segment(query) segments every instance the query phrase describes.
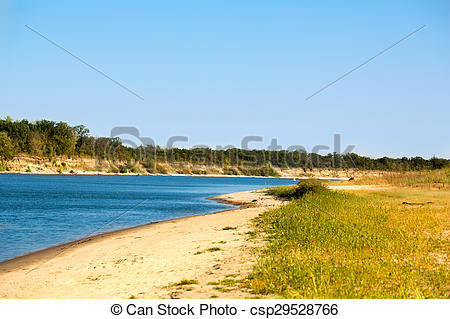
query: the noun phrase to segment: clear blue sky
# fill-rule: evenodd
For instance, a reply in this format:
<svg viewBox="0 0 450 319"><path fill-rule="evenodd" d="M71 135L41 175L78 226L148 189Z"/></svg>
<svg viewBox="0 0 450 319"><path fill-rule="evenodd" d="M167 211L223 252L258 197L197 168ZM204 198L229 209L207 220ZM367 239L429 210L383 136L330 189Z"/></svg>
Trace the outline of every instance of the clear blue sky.
<svg viewBox="0 0 450 319"><path fill-rule="evenodd" d="M108 136L113 126L136 126L144 136L149 136L162 146L171 135L187 135L190 143L178 146L201 144L215 145L238 144L244 135L261 135L265 141L254 146L266 147L273 137L284 147L295 144L303 145L309 150L316 144L332 145L333 133L342 133L342 145L355 144L357 153L372 156L433 156L450 157L450 1L269 1L262 0L120 1L18 1L0 1L0 117L8 115L16 119L47 119L87 125L94 136ZM145 98L140 100L25 28L26 23ZM422 25L426 27L392 49L309 100L305 98Z"/></svg>

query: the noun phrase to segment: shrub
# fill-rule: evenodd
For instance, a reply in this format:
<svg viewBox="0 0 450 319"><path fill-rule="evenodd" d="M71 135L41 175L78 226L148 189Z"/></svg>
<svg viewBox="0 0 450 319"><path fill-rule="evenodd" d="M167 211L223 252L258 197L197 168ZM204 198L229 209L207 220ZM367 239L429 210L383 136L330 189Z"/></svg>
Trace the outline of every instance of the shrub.
<svg viewBox="0 0 450 319"><path fill-rule="evenodd" d="M279 175L278 173L274 168L270 162L267 162L262 170L262 176L266 176L279 177Z"/></svg>
<svg viewBox="0 0 450 319"><path fill-rule="evenodd" d="M150 170L152 172L156 170L156 164L155 160L147 158L142 162L142 166L148 171Z"/></svg>
<svg viewBox="0 0 450 319"><path fill-rule="evenodd" d="M282 198L289 199L294 197L296 188L296 185L293 185L289 186L280 186L271 188L266 191L267 194L270 195L280 198Z"/></svg>
<svg viewBox="0 0 450 319"><path fill-rule="evenodd" d="M327 188L325 187L321 181L314 179L305 179L307 180L302 180L296 185L294 195L295 198L299 198L303 196L308 193L317 193L322 192L327 190Z"/></svg>
<svg viewBox="0 0 450 319"><path fill-rule="evenodd" d="M127 167L124 165L120 165L119 168L118 167L120 173L127 173L128 171Z"/></svg>
<svg viewBox="0 0 450 319"><path fill-rule="evenodd" d="M111 165L110 168L110 172L113 173L119 173L120 172L119 169L114 166Z"/></svg>
<svg viewBox="0 0 450 319"><path fill-rule="evenodd" d="M300 198L308 193L317 193L322 192L327 190L323 183L318 180L314 179L304 179L306 180L301 180L298 184L289 186L282 186L271 188L266 192L267 194L281 198L290 199Z"/></svg>
<svg viewBox="0 0 450 319"><path fill-rule="evenodd" d="M208 173L204 170L200 169L192 169L192 174L201 175L205 175Z"/></svg>
<svg viewBox="0 0 450 319"><path fill-rule="evenodd" d="M183 174L187 175L191 174L191 170L187 167L183 168L180 168L176 170L176 173L179 174Z"/></svg>
<svg viewBox="0 0 450 319"><path fill-rule="evenodd" d="M15 146L12 140L11 140L6 132L0 132L0 160L8 161L14 157L16 153Z"/></svg>
<svg viewBox="0 0 450 319"><path fill-rule="evenodd" d="M226 175L239 175L239 172L234 168L230 167L227 167L223 168L223 174Z"/></svg>
<svg viewBox="0 0 450 319"><path fill-rule="evenodd" d="M168 170L166 166L159 164L157 164L156 167L156 172L162 174L167 174L168 172Z"/></svg>

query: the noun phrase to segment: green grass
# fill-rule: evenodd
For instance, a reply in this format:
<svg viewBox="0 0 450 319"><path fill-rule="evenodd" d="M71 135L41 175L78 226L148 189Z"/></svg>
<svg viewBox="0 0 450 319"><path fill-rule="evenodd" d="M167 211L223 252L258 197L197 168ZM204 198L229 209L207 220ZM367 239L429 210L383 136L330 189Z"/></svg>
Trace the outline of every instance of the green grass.
<svg viewBox="0 0 450 319"><path fill-rule="evenodd" d="M219 284L225 286L229 287L233 287L239 282L235 280L230 278L226 278L228 279L224 279L219 282Z"/></svg>
<svg viewBox="0 0 450 319"><path fill-rule="evenodd" d="M208 282L207 285L215 285L213 286L219 285L219 284L218 280L217 282Z"/></svg>
<svg viewBox="0 0 450 319"><path fill-rule="evenodd" d="M224 293L229 292L232 290L230 289L218 286L214 287L213 289Z"/></svg>
<svg viewBox="0 0 450 319"><path fill-rule="evenodd" d="M298 199L294 199L284 207L267 211L258 219L256 228L267 233L268 244L261 252L253 272L245 284L257 294L273 294L288 298L450 298L448 254L450 248L448 230L449 230L450 192L442 190L432 198L433 204L425 206L415 206L401 205L405 198L423 201L432 194L420 191L412 193L410 189L394 188L389 190L367 192L360 195L327 191L311 192ZM291 190L287 188L277 188L276 192L285 194Z"/></svg>
<svg viewBox="0 0 450 319"><path fill-rule="evenodd" d="M237 228L238 227L225 226L225 227L221 229L223 230L236 230Z"/></svg>
<svg viewBox="0 0 450 319"><path fill-rule="evenodd" d="M212 247L208 248L202 251L198 251L193 254L195 255L199 255L205 252L214 252L223 250L219 247Z"/></svg>
<svg viewBox="0 0 450 319"><path fill-rule="evenodd" d="M198 281L196 280L192 280L184 279L178 282L173 284L173 286L180 286L191 285L198 284Z"/></svg>

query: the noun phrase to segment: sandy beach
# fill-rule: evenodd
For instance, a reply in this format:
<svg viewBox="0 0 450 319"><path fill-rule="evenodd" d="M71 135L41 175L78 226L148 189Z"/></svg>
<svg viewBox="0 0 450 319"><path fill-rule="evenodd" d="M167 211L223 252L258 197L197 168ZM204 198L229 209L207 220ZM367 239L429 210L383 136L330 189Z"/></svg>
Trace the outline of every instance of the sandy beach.
<svg viewBox="0 0 450 319"><path fill-rule="evenodd" d="M251 296L250 293L236 287L221 288L210 283L229 278L237 280L246 276L251 271L255 256L251 251L261 245L261 240L249 235L252 220L266 209L281 205L281 202L258 191L248 191L218 196L213 199L241 206L232 210L150 224L91 237L67 244L51 248L0 263L0 298L243 298ZM183 280L196 284L183 285Z"/></svg>

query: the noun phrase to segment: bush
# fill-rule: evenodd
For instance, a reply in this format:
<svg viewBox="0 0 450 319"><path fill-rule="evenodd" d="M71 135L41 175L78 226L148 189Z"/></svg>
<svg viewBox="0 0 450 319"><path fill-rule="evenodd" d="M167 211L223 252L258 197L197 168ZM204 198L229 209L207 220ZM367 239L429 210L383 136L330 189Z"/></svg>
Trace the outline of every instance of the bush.
<svg viewBox="0 0 450 319"><path fill-rule="evenodd" d="M267 162L264 167L262 171L262 176L266 176L279 177L279 175L277 171L274 168L270 162Z"/></svg>
<svg viewBox="0 0 450 319"><path fill-rule="evenodd" d="M166 166L160 164L156 164L156 172L162 174L167 174L168 172L168 170Z"/></svg>
<svg viewBox="0 0 450 319"><path fill-rule="evenodd" d="M327 190L327 188L325 187L321 181L314 179L305 179L307 180L302 180L296 185L294 195L295 198L299 198L303 196L308 193L317 193L322 192Z"/></svg>
<svg viewBox="0 0 450 319"><path fill-rule="evenodd" d="M223 170L223 174L226 175L239 175L239 173L235 168L229 167L224 167Z"/></svg>
<svg viewBox="0 0 450 319"><path fill-rule="evenodd" d="M280 186L271 188L266 191L266 194L274 196L279 198L290 199L294 197L295 193L296 185L292 185L290 186Z"/></svg>
<svg viewBox="0 0 450 319"><path fill-rule="evenodd" d="M8 161L14 157L16 153L15 146L12 140L11 140L6 132L0 132L0 160L4 161Z"/></svg>
<svg viewBox="0 0 450 319"><path fill-rule="evenodd" d="M124 165L120 165L119 168L118 167L120 173L125 174L123 173L128 173L128 168Z"/></svg>
<svg viewBox="0 0 450 319"><path fill-rule="evenodd" d="M289 186L280 186L268 189L266 193L269 195L275 196L280 198L289 199L293 199L300 198L306 194L311 193L317 193L327 191L327 189L320 180L313 179L304 179L306 180L301 180L298 184Z"/></svg>
<svg viewBox="0 0 450 319"><path fill-rule="evenodd" d="M116 173L116 174L120 172L118 168L114 166L110 165L110 172L112 173Z"/></svg>
<svg viewBox="0 0 450 319"><path fill-rule="evenodd" d="M201 175L205 175L208 173L204 170L200 169L192 169L192 174Z"/></svg>

